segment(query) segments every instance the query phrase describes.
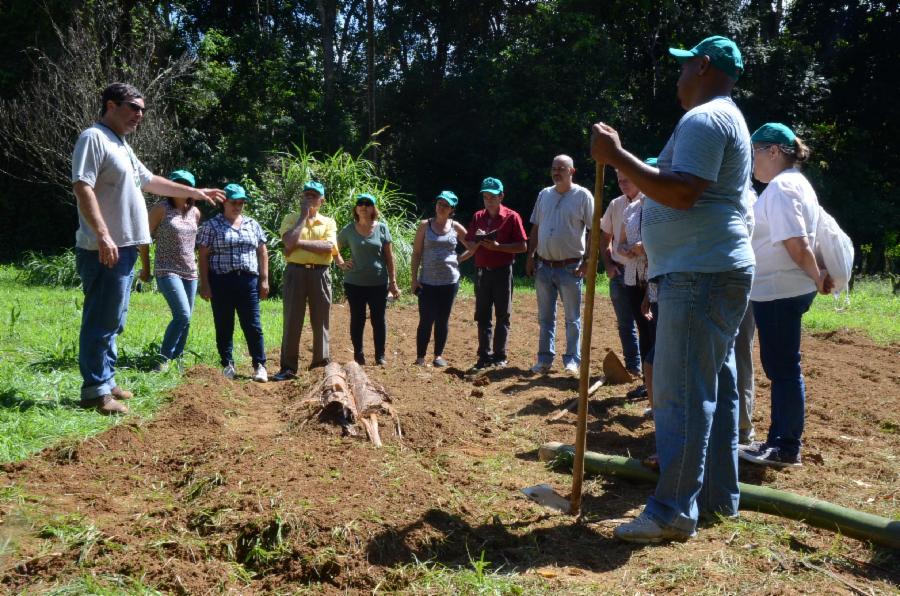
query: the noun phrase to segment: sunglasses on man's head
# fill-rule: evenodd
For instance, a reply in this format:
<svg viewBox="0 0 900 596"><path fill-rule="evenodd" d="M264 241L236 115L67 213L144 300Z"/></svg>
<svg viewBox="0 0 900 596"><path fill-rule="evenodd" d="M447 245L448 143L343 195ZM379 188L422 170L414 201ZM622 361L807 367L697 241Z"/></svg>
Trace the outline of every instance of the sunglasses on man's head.
<svg viewBox="0 0 900 596"><path fill-rule="evenodd" d="M146 113L148 109L146 106L142 106L136 102L125 100L115 102L119 105L127 105L132 111L137 112Z"/></svg>

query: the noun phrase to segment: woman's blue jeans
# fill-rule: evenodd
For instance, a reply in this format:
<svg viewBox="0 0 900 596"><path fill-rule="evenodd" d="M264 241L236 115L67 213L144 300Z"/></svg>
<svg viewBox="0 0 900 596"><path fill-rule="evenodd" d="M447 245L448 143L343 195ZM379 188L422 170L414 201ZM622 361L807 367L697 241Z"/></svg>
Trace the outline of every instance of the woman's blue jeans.
<svg viewBox="0 0 900 596"><path fill-rule="evenodd" d="M209 283L212 294L211 303L213 314L217 347L222 367L233 363L233 345L234 319L236 311L245 337L254 368L258 365L266 362L263 331L261 324L258 285L258 276L245 272L232 272L225 274L218 274L209 271Z"/></svg>
<svg viewBox="0 0 900 596"><path fill-rule="evenodd" d="M176 275L167 275L156 278L157 286L167 301L173 317L166 329L160 350L160 355L165 359L170 360L180 357L183 353L188 336L193 306L197 288L197 279L184 279Z"/></svg>
<svg viewBox="0 0 900 596"><path fill-rule="evenodd" d="M734 340L748 303L753 267L718 273L671 273L659 277L659 311L654 360L654 416L660 468L660 477L654 494L650 497L645 512L659 523L688 534L694 532L700 511L730 516L737 514L739 501L737 451L738 427L738 401L734 352Z"/></svg>
<svg viewBox="0 0 900 596"><path fill-rule="evenodd" d="M771 384L771 424L766 443L777 447L789 456L799 454L805 421L805 386L800 364L801 318L809 309L817 292L800 296L764 302L751 302L758 332L761 362L765 373Z"/></svg>
<svg viewBox="0 0 900 596"><path fill-rule="evenodd" d="M100 263L98 258L99 252L75 248L76 267L82 282L84 297L79 342L79 366L83 381L81 389L81 402L87 405L110 393L117 385L114 377L117 358L116 337L124 331L130 297L134 266L137 259L137 246L119 247L119 261L111 268Z"/></svg>

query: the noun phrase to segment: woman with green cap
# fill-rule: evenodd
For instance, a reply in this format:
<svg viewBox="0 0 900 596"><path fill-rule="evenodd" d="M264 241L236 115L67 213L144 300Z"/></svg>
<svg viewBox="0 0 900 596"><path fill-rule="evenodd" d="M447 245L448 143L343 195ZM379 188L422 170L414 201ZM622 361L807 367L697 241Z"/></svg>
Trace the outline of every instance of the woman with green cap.
<svg viewBox="0 0 900 596"><path fill-rule="evenodd" d="M387 330L385 314L388 292L395 298L399 297L400 291L397 285L392 246L392 237L386 224L380 220L380 213L377 207L377 197L368 193L356 194L352 220L337 235L338 249L350 248L351 258L338 264L344 272L344 289L350 308L350 331L355 361L361 365L365 364L363 341L367 305L372 328L376 363L381 366L386 365L385 350Z"/></svg>
<svg viewBox="0 0 900 596"><path fill-rule="evenodd" d="M195 256L195 244L201 212L194 205L194 199L167 197L152 207L148 215L150 232L156 244L154 275L158 288L165 298L172 313L172 319L166 328L160 348L159 361L154 370L164 372L168 369L170 361L181 357L187 340L197 285L198 274ZM149 247L144 245L140 247L141 266L140 279L147 283L151 276L150 270ZM169 180L195 188L195 178L188 170L175 170L169 176Z"/></svg>
<svg viewBox="0 0 900 596"><path fill-rule="evenodd" d="M819 267L812 249L820 211L816 193L798 167L809 158L809 150L790 128L780 123L767 123L753 133L753 177L767 185L755 204L752 244L756 259L756 270L750 294L750 299L758 332L761 362L766 375L771 382L771 423L766 442L756 441L740 448L739 456L748 462L777 467L801 466L801 438L805 417L805 387L800 364L801 318L809 308L817 292L828 293L832 284L827 272Z"/></svg>
<svg viewBox="0 0 900 596"><path fill-rule="evenodd" d="M451 218L459 200L453 191L444 190L435 198L435 216L420 222L415 236L411 264L411 274L413 291L418 297L419 320L416 337L417 365L424 366L426 353L434 329L434 353L433 366L445 367L449 364L443 357L443 350L446 344L449 328L449 319L459 284L459 263L473 255L469 250L457 258L457 246L461 243L468 249L465 227Z"/></svg>

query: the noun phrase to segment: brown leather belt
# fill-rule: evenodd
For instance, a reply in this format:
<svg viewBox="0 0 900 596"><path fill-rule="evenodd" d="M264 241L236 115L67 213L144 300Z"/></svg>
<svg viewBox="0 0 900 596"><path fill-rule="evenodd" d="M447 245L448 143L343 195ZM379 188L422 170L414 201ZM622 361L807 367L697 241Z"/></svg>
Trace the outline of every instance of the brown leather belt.
<svg viewBox="0 0 900 596"><path fill-rule="evenodd" d="M553 268L559 268L564 267L571 264L577 264L582 262L582 258L574 258L559 260L551 260L545 259L541 257L537 257L541 262Z"/></svg>
<svg viewBox="0 0 900 596"><path fill-rule="evenodd" d="M324 269L329 267L329 265L319 264L297 263L289 263L290 267L291 266L308 269Z"/></svg>

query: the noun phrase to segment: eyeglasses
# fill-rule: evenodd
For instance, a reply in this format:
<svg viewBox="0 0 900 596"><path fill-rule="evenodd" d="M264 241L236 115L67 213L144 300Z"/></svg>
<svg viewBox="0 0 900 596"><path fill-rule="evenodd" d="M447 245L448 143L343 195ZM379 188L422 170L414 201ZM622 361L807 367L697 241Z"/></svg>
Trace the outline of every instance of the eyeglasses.
<svg viewBox="0 0 900 596"><path fill-rule="evenodd" d="M356 202L356 206L374 206L374 203L368 200L361 200Z"/></svg>
<svg viewBox="0 0 900 596"><path fill-rule="evenodd" d="M115 102L119 105L126 105L134 112L146 113L148 109L146 106L143 106L135 102L126 100Z"/></svg>

